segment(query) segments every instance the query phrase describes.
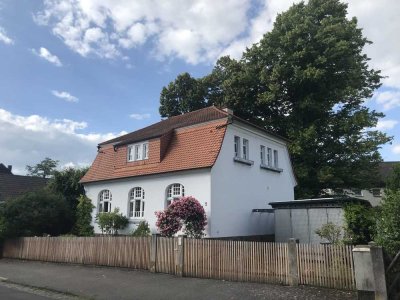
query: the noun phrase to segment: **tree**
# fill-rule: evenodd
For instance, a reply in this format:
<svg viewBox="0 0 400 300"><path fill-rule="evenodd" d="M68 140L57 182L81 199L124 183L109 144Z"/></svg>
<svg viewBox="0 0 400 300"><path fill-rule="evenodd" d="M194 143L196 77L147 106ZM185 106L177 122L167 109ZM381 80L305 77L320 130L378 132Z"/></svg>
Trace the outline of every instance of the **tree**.
<svg viewBox="0 0 400 300"><path fill-rule="evenodd" d="M51 193L46 190L39 190L39 191L27 193L15 199L10 200L4 203L2 208L3 226L5 229L7 237L34 236L41 236L45 234L58 235L69 232L72 225L71 212L65 200L59 195Z"/></svg>
<svg viewBox="0 0 400 300"><path fill-rule="evenodd" d="M80 195L78 202L76 214L75 231L79 236L93 236L94 234L94 229L92 225L91 226L92 216L92 212L95 207L89 198L83 195Z"/></svg>
<svg viewBox="0 0 400 300"><path fill-rule="evenodd" d="M330 222L328 222L315 231L315 232L320 238L325 239L330 243L333 244L337 244L341 241L342 231L341 227Z"/></svg>
<svg viewBox="0 0 400 300"><path fill-rule="evenodd" d="M27 172L28 170L28 175L38 177L47 178L53 175L54 172L59 162L58 160L54 160L50 158L47 157L39 163L34 166L31 166L27 165L26 168Z"/></svg>
<svg viewBox="0 0 400 300"><path fill-rule="evenodd" d="M79 181L85 174L88 170L88 168L70 168L65 169L61 171L53 171L53 177L49 180L48 187L52 192L58 193L64 196L72 211L75 213L78 204L78 200L81 195L85 195L85 191L83 185Z"/></svg>
<svg viewBox="0 0 400 300"><path fill-rule="evenodd" d="M376 218L377 214L376 210L370 207L360 204L349 204L344 207L345 230L346 232L346 242L350 244L367 244L374 239L376 232Z"/></svg>
<svg viewBox="0 0 400 300"><path fill-rule="evenodd" d="M379 71L370 68L368 63L369 59L363 52L364 46L370 43L362 34L362 30L357 28L357 18L347 19L347 5L337 0L311 0L306 4L302 2L294 5L287 11L277 16L273 29L264 35L260 42L245 51L239 61L224 57L219 60L211 74L196 80L203 85L202 90L206 91L204 98L199 100L201 105L215 105L232 107L238 116L290 139L289 149L299 185L296 191L296 198L317 196L326 188L341 188L350 187L361 188L373 185L378 177L376 173L377 164L382 160L378 150L381 145L386 143L392 139L380 131L372 130L383 115L364 106L364 102L380 85L381 76ZM168 116L185 112L175 108L181 96L179 92L173 95ZM175 82L169 84L169 89L174 90ZM163 106L162 100L160 110Z"/></svg>
<svg viewBox="0 0 400 300"><path fill-rule="evenodd" d="M386 184L387 189L394 191L399 190L400 190L400 163L398 163L393 167L393 171L391 174L388 178Z"/></svg>
<svg viewBox="0 0 400 300"><path fill-rule="evenodd" d="M204 229L207 224L207 220L205 212L198 200L193 197L189 196L187 197L183 197L178 200L174 201L163 211L156 212L157 220L156 225L163 236L172 236L183 228L185 234L189 236L189 237L198 238L202 237Z"/></svg>
<svg viewBox="0 0 400 300"><path fill-rule="evenodd" d="M124 229L129 223L129 221L127 217L123 216L120 212L118 208L116 208L111 212L101 212L96 215L96 221L98 224L103 234L112 235L110 234L117 235L118 235L118 230Z"/></svg>

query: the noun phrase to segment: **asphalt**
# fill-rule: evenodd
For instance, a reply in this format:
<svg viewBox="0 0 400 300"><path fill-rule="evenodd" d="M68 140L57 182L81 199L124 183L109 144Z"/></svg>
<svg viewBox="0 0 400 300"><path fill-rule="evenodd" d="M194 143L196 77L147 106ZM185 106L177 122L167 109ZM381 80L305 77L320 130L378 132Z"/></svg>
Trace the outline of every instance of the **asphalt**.
<svg viewBox="0 0 400 300"><path fill-rule="evenodd" d="M298 287L293 287L265 284L232 282L215 280L191 278L180 278L169 274L153 273L145 271L115 268L47 263L17 260L0 259L0 277L7 278L7 281L29 286L37 287L74 295L87 299L138 299L142 300L153 299L192 299L196 300L205 299L209 300L216 299L221 300L244 299L312 299L357 299L356 294L352 292L329 289L302 286ZM0 299L10 299L1 297Z"/></svg>
<svg viewBox="0 0 400 300"><path fill-rule="evenodd" d="M0 299L15 300L48 300L49 298L41 296L27 292L21 291L17 289L12 288L3 286L0 286Z"/></svg>

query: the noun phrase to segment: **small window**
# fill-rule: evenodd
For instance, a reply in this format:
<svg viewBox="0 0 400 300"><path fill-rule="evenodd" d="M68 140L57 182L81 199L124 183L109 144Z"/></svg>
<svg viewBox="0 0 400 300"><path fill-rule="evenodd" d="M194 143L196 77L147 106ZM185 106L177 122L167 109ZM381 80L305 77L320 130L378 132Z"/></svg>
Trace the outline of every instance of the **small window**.
<svg viewBox="0 0 400 300"><path fill-rule="evenodd" d="M249 141L247 139L243 139L243 159L249 160L247 159L249 159Z"/></svg>
<svg viewBox="0 0 400 300"><path fill-rule="evenodd" d="M268 166L272 166L272 150L271 148L267 148L267 164Z"/></svg>
<svg viewBox="0 0 400 300"><path fill-rule="evenodd" d="M374 188L373 190L372 188L372 193L374 197L380 197L382 196L381 191L381 189L379 188Z"/></svg>
<svg viewBox="0 0 400 300"><path fill-rule="evenodd" d="M357 196L363 196L362 191L361 189L356 188L352 188L351 190L354 195Z"/></svg>
<svg viewBox="0 0 400 300"><path fill-rule="evenodd" d="M172 202L173 201L178 199L182 197L184 197L184 186L181 184L173 184L167 187L167 189L166 205L166 209Z"/></svg>
<svg viewBox="0 0 400 300"><path fill-rule="evenodd" d="M273 151L274 155L274 167L277 168L279 167L278 155L278 151L276 150Z"/></svg>
<svg viewBox="0 0 400 300"><path fill-rule="evenodd" d="M234 145L235 157L240 157L240 137L236 136L234 138Z"/></svg>
<svg viewBox="0 0 400 300"><path fill-rule="evenodd" d="M108 190L104 190L100 192L99 197L99 201L98 212L110 212L111 210L111 205L112 195L110 191Z"/></svg>
<svg viewBox="0 0 400 300"><path fill-rule="evenodd" d="M148 142L143 143L137 144L136 144L128 146L128 158L127 156L128 161L136 161L141 160L148 159L148 149L149 147Z"/></svg>
<svg viewBox="0 0 400 300"><path fill-rule="evenodd" d="M145 195L144 190L140 187L135 187L130 191L129 198L129 217L132 218L140 218L144 217L144 207L145 203L144 201Z"/></svg>
<svg viewBox="0 0 400 300"><path fill-rule="evenodd" d="M265 146L261 145L260 148L260 154L261 164L265 165Z"/></svg>

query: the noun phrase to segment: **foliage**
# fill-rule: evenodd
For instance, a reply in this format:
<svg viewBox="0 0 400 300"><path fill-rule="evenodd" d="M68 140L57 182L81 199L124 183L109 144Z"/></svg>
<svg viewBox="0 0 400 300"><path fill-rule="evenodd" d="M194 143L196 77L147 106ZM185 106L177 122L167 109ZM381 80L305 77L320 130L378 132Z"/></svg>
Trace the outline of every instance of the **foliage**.
<svg viewBox="0 0 400 300"><path fill-rule="evenodd" d="M120 213L119 208L115 208L112 212L102 212L97 214L96 217L96 221L98 224L103 234L112 235L110 234L117 235L118 235L118 230L124 229L128 224L129 222L128 218L123 215Z"/></svg>
<svg viewBox="0 0 400 300"><path fill-rule="evenodd" d="M349 204L344 207L344 211L346 238L346 242L352 244L366 244L374 239L376 231L376 218L377 214L376 210L370 207L360 204Z"/></svg>
<svg viewBox="0 0 400 300"><path fill-rule="evenodd" d="M2 208L3 228L7 237L31 236L54 235L60 235L68 232L72 225L71 212L65 200L59 195L51 193L45 190L39 190L41 191L31 192L5 202Z"/></svg>
<svg viewBox="0 0 400 300"><path fill-rule="evenodd" d="M92 225L91 226L92 216L92 212L95 207L89 198L83 195L80 195L78 202L76 214L75 232L80 236L93 236L94 234L94 229Z"/></svg>
<svg viewBox="0 0 400 300"><path fill-rule="evenodd" d="M391 174L388 178L386 184L387 189L394 191L396 190L400 190L400 163L398 163L393 167L393 171Z"/></svg>
<svg viewBox="0 0 400 300"><path fill-rule="evenodd" d="M47 157L39 163L34 166L31 166L27 165L26 168L27 172L28 170L28 175L38 177L47 178L51 176L54 172L59 162L58 160L54 160L50 158Z"/></svg>
<svg viewBox="0 0 400 300"><path fill-rule="evenodd" d="M62 194L65 198L71 209L75 212L78 204L78 200L81 195L85 195L85 191L83 185L79 181L85 174L88 170L88 168L70 168L65 169L61 171L54 171L53 176L49 181L48 187L53 192Z"/></svg>
<svg viewBox="0 0 400 300"><path fill-rule="evenodd" d="M369 59L364 53L364 46L370 43L362 34L362 30L358 27L356 18L347 19L347 5L337 0L311 0L306 4L302 2L294 5L287 11L277 16L273 29L264 35L260 42L245 51L239 61L226 57L220 58L210 74L195 81L188 74L184 74L190 83L187 90L176 80L163 89L160 100L160 113L164 116L171 116L208 105L227 106L233 109L236 115L292 140L289 148L299 185L296 191L296 198L317 196L324 188L341 188L351 186L357 188L372 186L378 178L374 170L382 159L377 149L391 139L380 131L372 130L383 115L366 107L364 103L380 85L381 76L379 71L370 68ZM197 94L192 100L198 102L183 106L188 92Z"/></svg>
<svg viewBox="0 0 400 300"><path fill-rule="evenodd" d="M150 227L149 226L148 222L144 221L141 221L136 229L132 232L132 236L137 237L145 237L151 235Z"/></svg>
<svg viewBox="0 0 400 300"><path fill-rule="evenodd" d="M203 236L204 229L207 224L207 218L204 209L196 198L190 196L186 197L183 197L178 200L174 201L163 211L156 212L157 220L156 225L163 236L172 236L183 228L185 234L190 237L199 238Z"/></svg>
<svg viewBox="0 0 400 300"><path fill-rule="evenodd" d="M340 243L342 234L342 229L341 227L330 222L328 222L315 231L315 232L320 238L325 239L330 243L332 244L336 244Z"/></svg>
<svg viewBox="0 0 400 300"><path fill-rule="evenodd" d="M379 245L383 246L388 253L395 255L400 249L400 189L393 190L387 189L385 191L385 195L383 198L381 206L381 212L378 219L377 224L377 228L376 241Z"/></svg>

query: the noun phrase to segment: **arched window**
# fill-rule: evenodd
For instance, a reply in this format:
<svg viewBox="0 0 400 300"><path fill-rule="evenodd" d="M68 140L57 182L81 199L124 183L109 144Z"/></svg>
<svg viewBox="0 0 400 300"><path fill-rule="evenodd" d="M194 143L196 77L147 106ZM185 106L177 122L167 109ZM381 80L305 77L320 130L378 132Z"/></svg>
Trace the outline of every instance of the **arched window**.
<svg viewBox="0 0 400 300"><path fill-rule="evenodd" d="M145 200L145 194L144 190L140 187L135 187L130 191L129 196L129 205L128 210L130 219L131 218L140 218L144 217L144 211L145 203L144 198Z"/></svg>
<svg viewBox="0 0 400 300"><path fill-rule="evenodd" d="M101 212L110 212L111 210L112 193L108 190L104 190L100 192L99 197L99 204L98 211Z"/></svg>
<svg viewBox="0 0 400 300"><path fill-rule="evenodd" d="M184 187L182 184L174 183L176 184L172 184L167 187L166 208L167 207L173 202L171 201L173 201L180 198L184 196Z"/></svg>

